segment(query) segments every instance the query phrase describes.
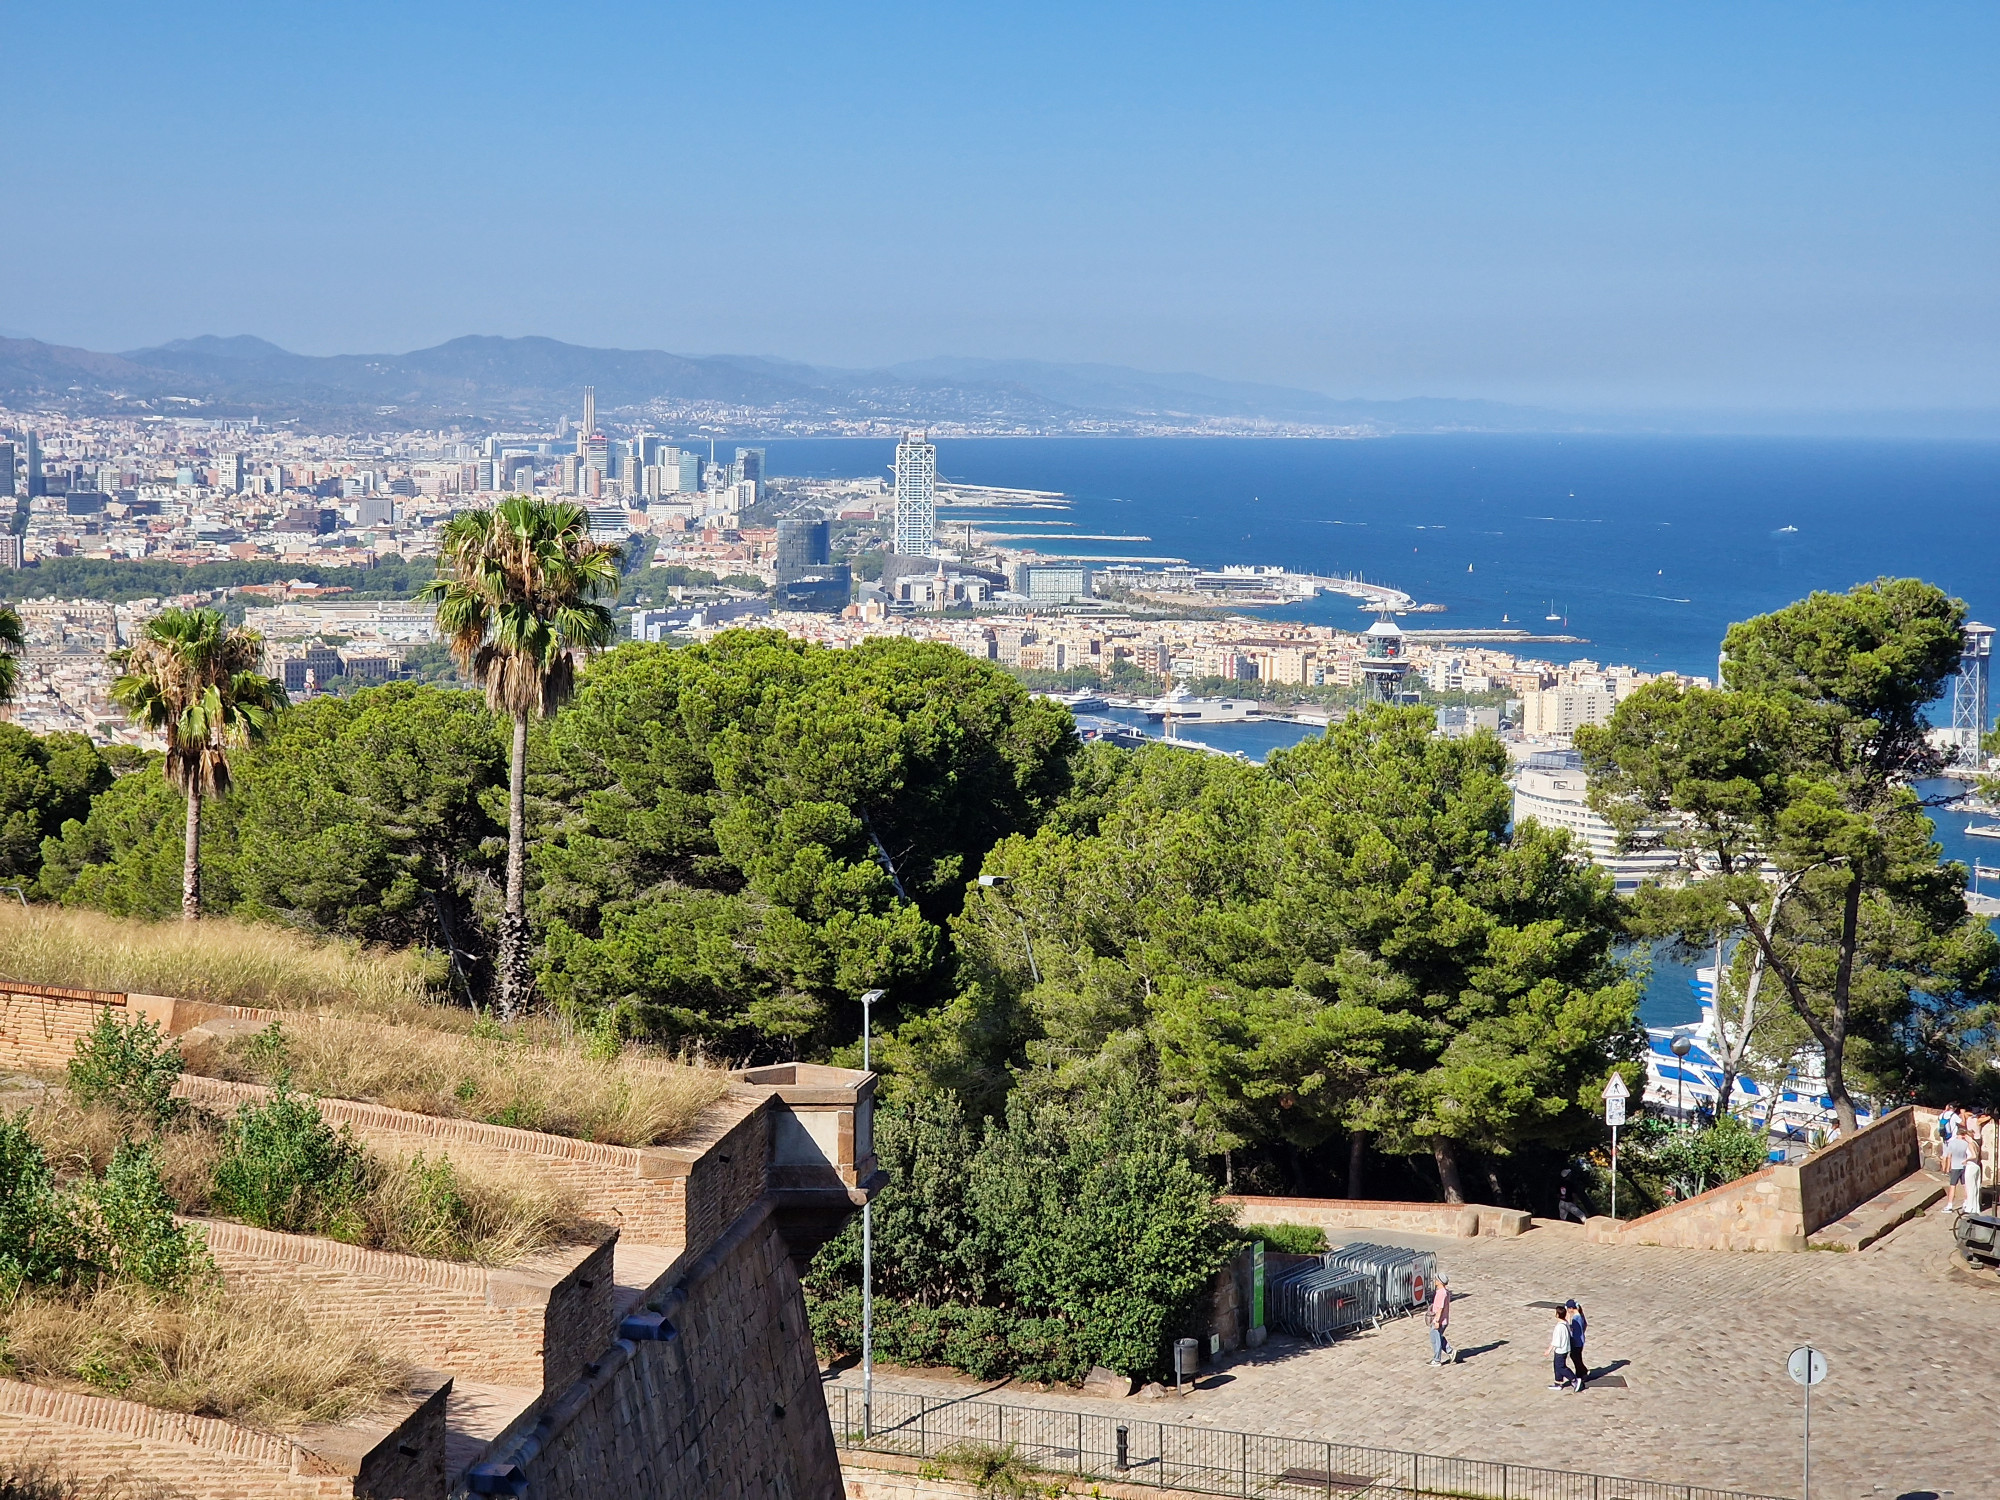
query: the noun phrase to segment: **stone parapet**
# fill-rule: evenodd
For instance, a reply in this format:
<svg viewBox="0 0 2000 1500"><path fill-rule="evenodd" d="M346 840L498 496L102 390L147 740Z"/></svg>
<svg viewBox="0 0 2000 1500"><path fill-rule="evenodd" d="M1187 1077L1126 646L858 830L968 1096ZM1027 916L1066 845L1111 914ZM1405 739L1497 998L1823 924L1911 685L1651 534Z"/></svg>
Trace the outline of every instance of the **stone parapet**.
<svg viewBox="0 0 2000 1500"><path fill-rule="evenodd" d="M1393 1230L1463 1238L1517 1236L1533 1226L1533 1217L1527 1211L1475 1204L1450 1204L1357 1199L1326 1199L1229 1195L1219 1201L1235 1209L1239 1223L1304 1225L1330 1230Z"/></svg>

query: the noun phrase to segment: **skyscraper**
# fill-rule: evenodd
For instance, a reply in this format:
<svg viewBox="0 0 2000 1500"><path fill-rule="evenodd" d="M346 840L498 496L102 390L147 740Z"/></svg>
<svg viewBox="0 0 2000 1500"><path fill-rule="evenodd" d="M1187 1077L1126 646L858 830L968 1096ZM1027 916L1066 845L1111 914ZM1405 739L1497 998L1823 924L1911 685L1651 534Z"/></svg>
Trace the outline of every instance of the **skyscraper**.
<svg viewBox="0 0 2000 1500"><path fill-rule="evenodd" d="M588 440L596 431L595 400L594 386L587 386L585 390L582 425L579 431L577 443L577 452L580 458L586 454Z"/></svg>
<svg viewBox="0 0 2000 1500"><path fill-rule="evenodd" d="M39 435L35 430L28 430L25 435L26 479L26 495L31 498L43 496L46 492Z"/></svg>
<svg viewBox="0 0 2000 1500"><path fill-rule="evenodd" d="M895 516L893 549L897 554L919 556L928 554L935 544L935 504L936 450L924 431L908 431L897 447L895 461Z"/></svg>
<svg viewBox="0 0 2000 1500"><path fill-rule="evenodd" d="M0 502L5 502L5 510L11 514L15 491L16 469L16 448L12 442L0 442Z"/></svg>

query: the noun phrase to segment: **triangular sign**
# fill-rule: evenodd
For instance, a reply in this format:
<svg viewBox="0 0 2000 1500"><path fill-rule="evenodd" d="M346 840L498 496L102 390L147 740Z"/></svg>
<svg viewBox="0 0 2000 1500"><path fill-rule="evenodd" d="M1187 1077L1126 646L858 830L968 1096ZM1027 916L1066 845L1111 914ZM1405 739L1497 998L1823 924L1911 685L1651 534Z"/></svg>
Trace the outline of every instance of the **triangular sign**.
<svg viewBox="0 0 2000 1500"><path fill-rule="evenodd" d="M1602 1097L1607 1100L1617 1099L1622 1100L1629 1097L1629 1090L1621 1075L1613 1074L1604 1089Z"/></svg>

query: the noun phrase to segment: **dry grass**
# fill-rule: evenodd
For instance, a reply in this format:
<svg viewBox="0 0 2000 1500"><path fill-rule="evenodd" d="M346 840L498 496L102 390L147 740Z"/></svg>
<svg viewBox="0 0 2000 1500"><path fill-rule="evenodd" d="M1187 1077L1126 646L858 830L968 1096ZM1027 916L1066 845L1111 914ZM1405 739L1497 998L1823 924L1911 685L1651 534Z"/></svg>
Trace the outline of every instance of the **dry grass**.
<svg viewBox="0 0 2000 1500"><path fill-rule="evenodd" d="M282 1040L256 1036L189 1053L189 1069L217 1077L268 1083L288 1071L293 1088L324 1097L363 1101L435 1116L472 1119L581 1139L631 1146L666 1144L689 1130L703 1110L726 1092L727 1079L719 1070L665 1061L630 1050L609 1059L592 1055L586 1045L551 1026L524 1028L505 1036L437 1032L418 1026L389 1026L324 1011L287 1016L281 1023Z"/></svg>
<svg viewBox="0 0 2000 1500"><path fill-rule="evenodd" d="M449 1017L459 1025L470 1025L470 1017L429 1004L436 973L433 965L417 952L367 949L351 943L323 941L283 928L207 917L198 923L156 923L48 906L23 907L0 905L0 978L68 987L159 994L210 1002L295 1009L340 1004L393 1020L425 1015L432 1023Z"/></svg>
<svg viewBox="0 0 2000 1500"><path fill-rule="evenodd" d="M431 1161L420 1155L381 1162L362 1210L367 1226L365 1242L372 1248L501 1267L558 1244L600 1241L608 1231L583 1219L573 1193L528 1183L517 1185L485 1172L464 1170L444 1156Z"/></svg>
<svg viewBox="0 0 2000 1500"><path fill-rule="evenodd" d="M408 1389L413 1373L407 1365L384 1354L362 1330L343 1324L314 1324L292 1294L273 1290L163 1300L116 1286L83 1293L26 1290L0 1312L8 1374L30 1383L121 1396L158 1409L219 1417L274 1431L290 1431L309 1423L337 1422L375 1410Z"/></svg>
<svg viewBox="0 0 2000 1500"><path fill-rule="evenodd" d="M31 1455L0 1461L0 1500L185 1500L185 1494L165 1482L127 1472L90 1481L53 1462Z"/></svg>

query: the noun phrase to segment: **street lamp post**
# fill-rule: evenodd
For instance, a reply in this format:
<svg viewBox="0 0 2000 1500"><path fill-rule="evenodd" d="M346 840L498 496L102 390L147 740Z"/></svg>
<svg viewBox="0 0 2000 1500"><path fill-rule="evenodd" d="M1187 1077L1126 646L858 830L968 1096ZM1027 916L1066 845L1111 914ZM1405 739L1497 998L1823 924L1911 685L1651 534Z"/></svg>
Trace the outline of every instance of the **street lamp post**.
<svg viewBox="0 0 2000 1500"><path fill-rule="evenodd" d="M1670 1047L1678 1061L1676 1069L1677 1117L1685 1124L1683 1101L1683 1088L1685 1061L1691 1050L1692 1044L1689 1038L1684 1035L1675 1037Z"/></svg>
<svg viewBox="0 0 2000 1500"><path fill-rule="evenodd" d="M872 1438L872 1207L865 1200L862 1209L863 1267L862 1308L863 1330L863 1419L864 1439ZM863 1037L863 1071L871 1071L872 1004L884 996L885 990L874 989L864 992L860 998L864 1014Z"/></svg>
<svg viewBox="0 0 2000 1500"><path fill-rule="evenodd" d="M1031 933L1026 919L1017 915L1023 929L1024 945L1033 982L1038 985L1040 981L1038 969L1032 949ZM981 874L978 878L978 884L983 888L996 890L1010 883L1012 877L1004 875L990 874Z"/></svg>

